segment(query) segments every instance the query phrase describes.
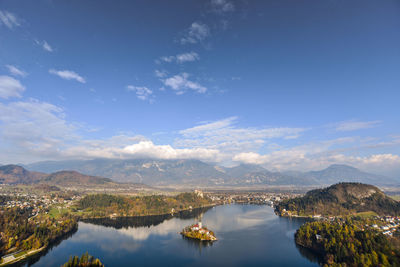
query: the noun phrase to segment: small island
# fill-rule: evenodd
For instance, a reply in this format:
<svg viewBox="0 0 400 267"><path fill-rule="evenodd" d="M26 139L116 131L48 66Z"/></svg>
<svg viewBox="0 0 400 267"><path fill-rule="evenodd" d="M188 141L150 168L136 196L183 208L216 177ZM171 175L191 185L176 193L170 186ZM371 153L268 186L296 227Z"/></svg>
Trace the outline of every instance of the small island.
<svg viewBox="0 0 400 267"><path fill-rule="evenodd" d="M104 266L99 259L93 257L86 252L80 258L77 256L70 256L69 261L65 263L62 267L104 267Z"/></svg>
<svg viewBox="0 0 400 267"><path fill-rule="evenodd" d="M203 227L201 222L198 223L187 227L183 229L181 233L183 236L188 238L195 239L202 241L216 241L217 239L215 236L214 232L213 232L209 230L205 227Z"/></svg>

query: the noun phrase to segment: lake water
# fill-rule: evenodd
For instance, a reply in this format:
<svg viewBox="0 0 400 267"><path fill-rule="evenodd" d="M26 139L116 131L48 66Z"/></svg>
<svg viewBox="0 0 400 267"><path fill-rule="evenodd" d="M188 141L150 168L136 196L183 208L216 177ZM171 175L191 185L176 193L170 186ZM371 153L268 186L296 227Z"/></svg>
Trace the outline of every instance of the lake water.
<svg viewBox="0 0 400 267"><path fill-rule="evenodd" d="M272 208L268 206L231 204L212 208L201 212L197 211L187 212L174 217L168 216L156 216L149 218L127 218L120 220L97 220L89 222L79 222L79 227L76 233L51 248L43 255L32 260L24 265L43 266L59 266L67 261L70 255L80 255L86 252L98 258L107 266L318 266L318 264L309 260L307 254L295 246L294 239L294 232L304 223L304 219L294 219L282 218L275 215ZM203 225L214 231L219 240L211 244L183 238L178 232L185 227L197 221L201 213Z"/></svg>

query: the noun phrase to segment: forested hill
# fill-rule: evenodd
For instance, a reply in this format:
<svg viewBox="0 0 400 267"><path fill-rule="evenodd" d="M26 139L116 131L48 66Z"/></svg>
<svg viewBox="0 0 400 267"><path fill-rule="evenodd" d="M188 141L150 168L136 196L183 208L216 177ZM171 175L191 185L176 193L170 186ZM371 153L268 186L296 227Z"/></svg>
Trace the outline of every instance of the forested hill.
<svg viewBox="0 0 400 267"><path fill-rule="evenodd" d="M75 171L62 171L50 174L49 175L44 177L40 182L51 184L62 185L96 185L101 184L112 183L113 181L111 179L100 177L86 175L79 173Z"/></svg>
<svg viewBox="0 0 400 267"><path fill-rule="evenodd" d="M49 174L44 173L40 172L29 171L22 167L17 165L6 165L4 166L0 166L0 184L43 184L63 186L71 186L94 185L104 185L109 184L114 182L110 179L101 177L87 175L74 171L61 171Z"/></svg>
<svg viewBox="0 0 400 267"><path fill-rule="evenodd" d="M132 197L128 196L122 196L103 194L98 194L88 195L79 201L74 209L79 210L81 218L105 218L110 216L121 217L168 214L185 210L210 206L214 203L206 196L194 193L182 193L175 196L151 195L153 196L136 196Z"/></svg>
<svg viewBox="0 0 400 267"><path fill-rule="evenodd" d="M11 184L25 183L25 184L38 182L42 177L46 175L46 174L40 172L30 171L29 171L22 167L17 165L3 165L5 166L0 166L0 184L4 183Z"/></svg>
<svg viewBox="0 0 400 267"><path fill-rule="evenodd" d="M339 183L323 189L318 189L310 191L304 196L286 200L281 202L275 207L275 211L279 214L293 216L325 215L326 216L330 215L335 216L353 214L359 212L372 211L380 215L400 215L400 203L386 196L381 190L374 186L360 183Z"/></svg>

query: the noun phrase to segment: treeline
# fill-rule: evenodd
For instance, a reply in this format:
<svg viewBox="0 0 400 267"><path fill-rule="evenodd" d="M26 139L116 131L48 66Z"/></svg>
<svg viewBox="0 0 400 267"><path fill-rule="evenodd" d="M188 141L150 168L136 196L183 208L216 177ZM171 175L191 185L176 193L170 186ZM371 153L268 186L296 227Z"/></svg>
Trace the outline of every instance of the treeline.
<svg viewBox="0 0 400 267"><path fill-rule="evenodd" d="M275 212L281 215L291 215L306 216L319 214L327 216L331 215L335 216L352 214L358 212L373 211L380 215L400 215L400 203L388 197L376 187L358 183L341 183L322 189L310 190L305 196L285 200L279 203L275 207Z"/></svg>
<svg viewBox="0 0 400 267"><path fill-rule="evenodd" d="M372 266L400 266L400 253L392 244L388 238L383 234L371 229L363 229L364 225L374 223L363 220L353 219L348 219L344 221L326 222L327 221L309 222L301 226L297 231L295 235L295 242L299 245L307 248L323 257L324 266L361 266L365 267Z"/></svg>
<svg viewBox="0 0 400 267"><path fill-rule="evenodd" d="M9 208L0 210L0 231L1 235L0 242L0 257L8 253L21 250L26 250L37 249L47 245L58 238L74 229L77 227L77 223L74 218L67 216L62 217L56 220L43 215L42 216L38 216L28 221L29 216L29 212L26 210L18 208Z"/></svg>
<svg viewBox="0 0 400 267"><path fill-rule="evenodd" d="M77 256L70 256L69 261L62 266L63 267L104 267L104 266L99 259L93 257L86 252L80 258Z"/></svg>
<svg viewBox="0 0 400 267"><path fill-rule="evenodd" d="M114 214L121 217L128 216L156 215L170 213L173 209L175 212L187 209L190 207L195 208L206 206L211 204L212 202L208 197L200 197L193 193L183 193L176 196L167 196L159 195L135 197L103 194L88 195L80 200L74 210L77 211L83 211L81 215L84 218L107 217Z"/></svg>

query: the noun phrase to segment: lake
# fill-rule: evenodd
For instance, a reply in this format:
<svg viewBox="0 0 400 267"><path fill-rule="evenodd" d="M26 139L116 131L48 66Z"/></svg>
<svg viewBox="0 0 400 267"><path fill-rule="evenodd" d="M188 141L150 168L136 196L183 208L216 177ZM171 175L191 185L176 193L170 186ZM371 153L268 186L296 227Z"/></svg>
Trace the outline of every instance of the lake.
<svg viewBox="0 0 400 267"><path fill-rule="evenodd" d="M271 207L262 205L247 205L231 204L198 211L187 212L174 216L155 216L151 217L96 220L80 222L78 230L72 235L51 248L44 254L24 264L28 266L59 266L68 261L70 255L80 255L86 252L100 259L105 266L241 266L319 266L306 252L296 247L294 240L294 232L306 221L302 219L292 219L279 217L275 215ZM184 227L196 222L201 215L202 223L214 232L219 240L213 243L207 243L186 239L178 234Z"/></svg>

